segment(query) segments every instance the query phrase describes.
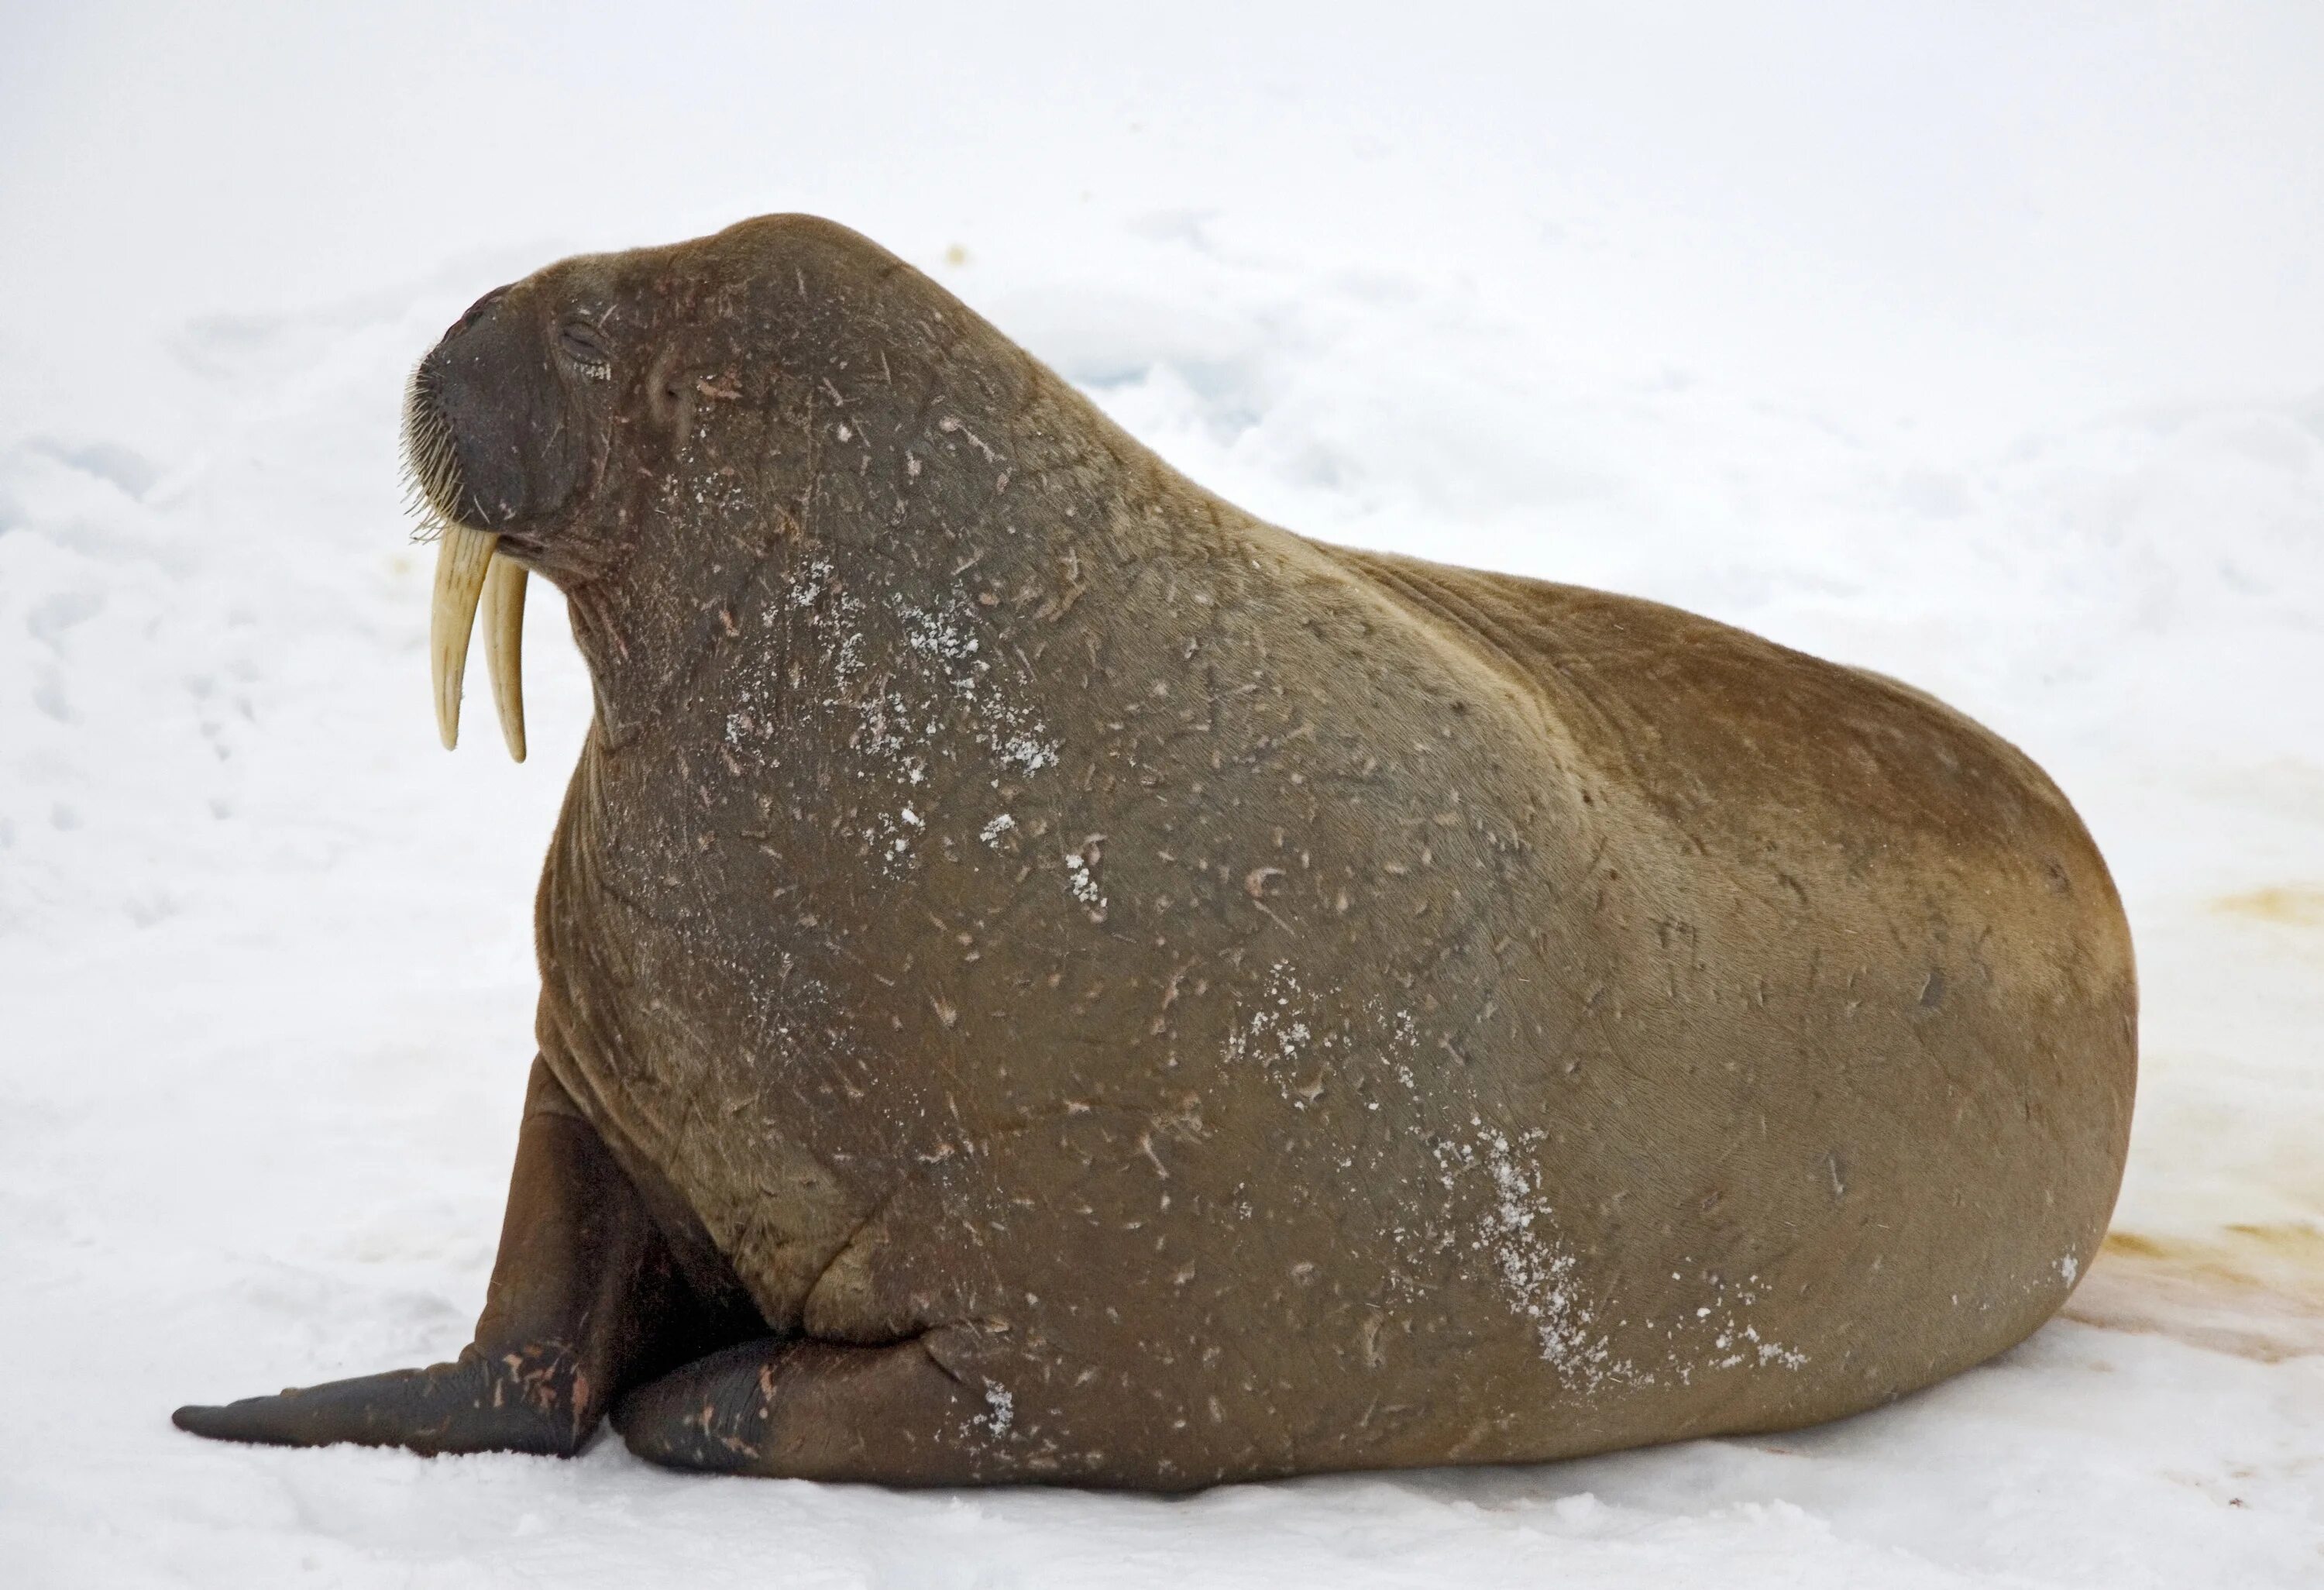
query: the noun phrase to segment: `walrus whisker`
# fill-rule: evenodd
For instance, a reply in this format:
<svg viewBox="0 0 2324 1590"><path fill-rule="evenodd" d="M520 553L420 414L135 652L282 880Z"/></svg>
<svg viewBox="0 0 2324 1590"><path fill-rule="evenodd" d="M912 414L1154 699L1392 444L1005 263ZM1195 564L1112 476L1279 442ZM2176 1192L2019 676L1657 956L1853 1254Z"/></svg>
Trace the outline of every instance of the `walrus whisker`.
<svg viewBox="0 0 2324 1590"><path fill-rule="evenodd" d="M409 507L440 522L458 520L458 507L467 495L450 423L436 397L423 363L414 369L407 383L401 440L401 463Z"/></svg>

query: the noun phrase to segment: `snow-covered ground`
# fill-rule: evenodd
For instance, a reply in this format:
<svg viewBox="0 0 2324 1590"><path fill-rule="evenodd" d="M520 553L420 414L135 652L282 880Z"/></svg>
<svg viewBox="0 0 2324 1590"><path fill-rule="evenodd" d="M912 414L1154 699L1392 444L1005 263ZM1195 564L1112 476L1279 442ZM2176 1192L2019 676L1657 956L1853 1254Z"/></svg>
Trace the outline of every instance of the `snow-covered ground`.
<svg viewBox="0 0 2324 1590"><path fill-rule="evenodd" d="M10 1584L1266 1585L2288 1585L2324 1583L2324 14L2303 4L2219 8L1186 6L1136 22L1079 5L737 8L11 7L0 19L0 1578ZM1649 594L1932 688L2024 745L2076 799L2117 871L2142 957L2144 1065L2131 1169L2113 1239L2061 1318L2002 1360L1886 1411L1784 1438L1715 1441L1542 1468L1326 1478L1166 1501L1064 1493L915 1494L666 1475L604 1440L576 1462L220 1447L171 1429L171 1407L445 1356L464 1341L489 1264L530 1044L530 892L587 702L552 605L531 626L533 761L512 767L481 728L456 757L437 750L424 679L427 559L399 513L394 414L407 365L480 291L567 252L671 239L788 208L850 222L929 269L1199 479L1300 532Z"/></svg>

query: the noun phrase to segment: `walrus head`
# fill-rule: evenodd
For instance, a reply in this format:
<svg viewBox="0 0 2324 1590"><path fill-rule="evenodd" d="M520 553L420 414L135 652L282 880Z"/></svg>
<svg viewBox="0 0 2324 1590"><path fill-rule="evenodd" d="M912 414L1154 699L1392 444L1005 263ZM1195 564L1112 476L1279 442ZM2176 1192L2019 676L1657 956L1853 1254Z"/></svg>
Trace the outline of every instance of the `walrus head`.
<svg viewBox="0 0 2324 1590"><path fill-rule="evenodd" d="M771 215L679 245L568 259L484 297L451 327L413 373L404 411L404 451L416 506L441 535L430 633L438 731L447 747L456 740L467 642L482 601L487 666L511 753L522 757L524 735L517 653L528 570L559 586L597 693L597 726L607 746L657 734L723 670L760 670L795 592L827 587L816 566L831 557L891 596L914 581L951 589L959 529L1013 511L1009 484L1081 467L1081 454L1040 434L1019 435L1007 459L991 445L1055 379L935 283L863 236L815 217ZM984 563L1042 555L1012 530ZM746 608L760 615L752 647L740 644Z"/></svg>

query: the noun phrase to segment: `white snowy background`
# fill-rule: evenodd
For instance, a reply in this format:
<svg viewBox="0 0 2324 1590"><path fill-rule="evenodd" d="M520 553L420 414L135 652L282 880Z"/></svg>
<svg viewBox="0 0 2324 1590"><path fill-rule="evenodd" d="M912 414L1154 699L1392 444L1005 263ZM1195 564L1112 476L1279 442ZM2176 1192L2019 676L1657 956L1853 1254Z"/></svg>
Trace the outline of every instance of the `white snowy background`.
<svg viewBox="0 0 2324 1590"><path fill-rule="evenodd" d="M0 7L0 1571L7 1585L2286 1585L2324 1583L2324 22L2315 5L1194 5L1133 18L1084 1L1055 6L26 5ZM171 1407L445 1357L465 1341L490 1262L530 1048L531 886L587 703L550 591L529 635L534 759L511 766L484 721L457 756L437 749L424 676L428 562L399 510L395 413L407 367L480 291L569 252L674 240L778 208L841 218L929 270L1198 479L1301 532L1646 594L1926 686L2024 745L2080 803L2129 901L2144 985L2142 1095L2116 1235L2062 1317L1999 1361L1889 1410L1820 1429L1534 1468L1325 1478L1164 1500L1051 1493L912 1494L663 1474L603 1440L576 1462L221 1447L172 1430Z"/></svg>

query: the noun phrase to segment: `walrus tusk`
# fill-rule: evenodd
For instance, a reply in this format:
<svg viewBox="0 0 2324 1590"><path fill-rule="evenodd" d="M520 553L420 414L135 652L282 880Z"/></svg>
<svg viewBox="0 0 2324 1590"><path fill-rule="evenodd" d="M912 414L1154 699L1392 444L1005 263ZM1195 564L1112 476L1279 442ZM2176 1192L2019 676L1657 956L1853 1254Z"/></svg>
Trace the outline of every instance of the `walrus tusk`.
<svg viewBox="0 0 2324 1590"><path fill-rule="evenodd" d="M526 750L521 661L521 635L528 582L528 569L506 556L492 556L483 587L483 626L486 665L503 740L513 761L524 762Z"/></svg>
<svg viewBox="0 0 2324 1590"><path fill-rule="evenodd" d="M447 750L456 745L466 661L477 604L498 534L447 522L442 532L431 606L430 645L432 678L440 739Z"/></svg>

